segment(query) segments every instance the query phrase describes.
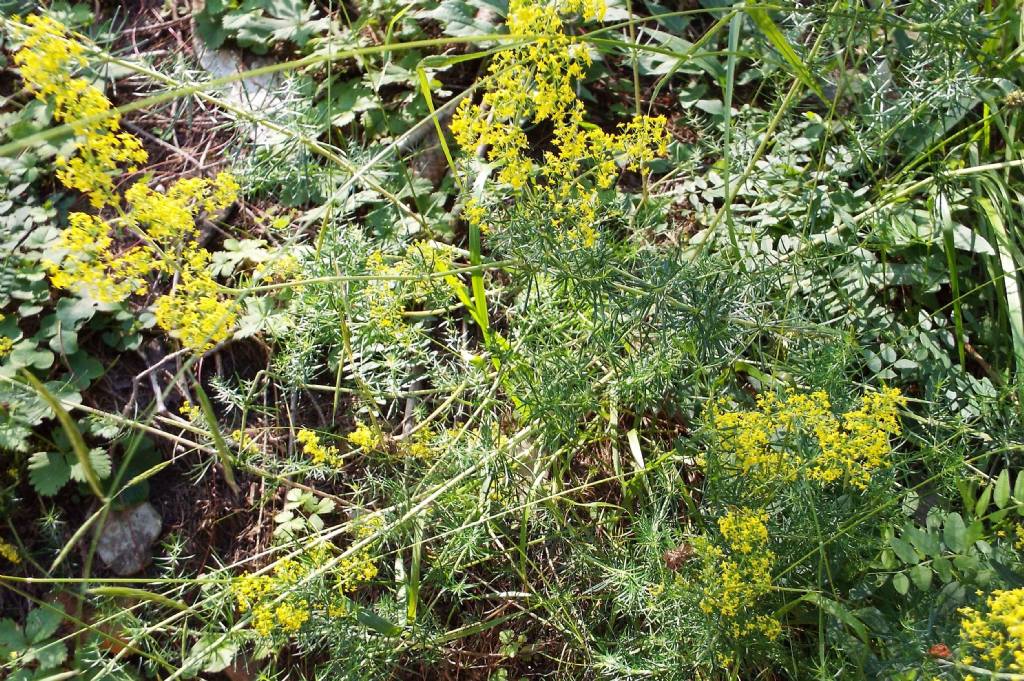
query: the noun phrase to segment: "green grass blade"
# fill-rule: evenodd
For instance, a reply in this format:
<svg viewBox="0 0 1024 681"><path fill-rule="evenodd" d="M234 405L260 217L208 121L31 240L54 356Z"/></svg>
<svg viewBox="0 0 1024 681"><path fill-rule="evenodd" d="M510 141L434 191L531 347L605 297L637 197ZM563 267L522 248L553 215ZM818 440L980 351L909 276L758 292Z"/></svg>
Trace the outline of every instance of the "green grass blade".
<svg viewBox="0 0 1024 681"><path fill-rule="evenodd" d="M997 260L1002 273L1008 324L1010 328L1014 354L1015 371L1018 377L1024 376L1024 307L1017 270L1024 267L1024 259L1012 241L1000 212L988 197L981 197L977 199L995 235L994 246L997 250L998 258Z"/></svg>
<svg viewBox="0 0 1024 681"><path fill-rule="evenodd" d="M102 586L90 588L87 592L93 595L116 598L127 598L151 602L166 606L179 611L184 611L188 610L188 605L180 601L174 600L162 595L153 593L142 589L124 587Z"/></svg>
<svg viewBox="0 0 1024 681"><path fill-rule="evenodd" d="M825 103L829 103L828 99L806 64L789 41L771 18L767 10L761 7L748 5L744 8L747 14L765 37L780 54L793 70L797 78L810 89Z"/></svg>
<svg viewBox="0 0 1024 681"><path fill-rule="evenodd" d="M234 477L231 461L231 454L226 442L220 431L217 419L207 395L196 379L193 386L198 397L203 415L208 425L213 442L218 454L219 460L223 467L225 480L229 486L236 494L240 491Z"/></svg>

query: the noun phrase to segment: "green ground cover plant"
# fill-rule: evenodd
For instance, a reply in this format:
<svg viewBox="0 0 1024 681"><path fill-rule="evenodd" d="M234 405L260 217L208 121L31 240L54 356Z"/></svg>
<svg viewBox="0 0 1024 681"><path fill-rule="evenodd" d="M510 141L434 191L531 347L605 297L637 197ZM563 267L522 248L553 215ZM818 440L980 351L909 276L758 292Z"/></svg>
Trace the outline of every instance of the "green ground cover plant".
<svg viewBox="0 0 1024 681"><path fill-rule="evenodd" d="M1024 19L1016 0L796 3L575 0L390 0L67 4L0 2L0 674L9 679L896 679L910 681L1024 679L1024 262L1021 119L1024 103Z"/></svg>

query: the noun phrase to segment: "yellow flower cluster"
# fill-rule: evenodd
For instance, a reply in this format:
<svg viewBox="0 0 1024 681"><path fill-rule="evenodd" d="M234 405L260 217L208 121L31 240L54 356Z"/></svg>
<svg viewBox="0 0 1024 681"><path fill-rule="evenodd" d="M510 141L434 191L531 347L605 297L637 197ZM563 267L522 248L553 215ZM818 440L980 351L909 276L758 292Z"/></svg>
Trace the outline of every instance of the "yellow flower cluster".
<svg viewBox="0 0 1024 681"><path fill-rule="evenodd" d="M354 592L359 585L370 581L377 575L378 570L372 556L367 547L351 556L342 558L335 573L337 590L346 594Z"/></svg>
<svg viewBox="0 0 1024 681"><path fill-rule="evenodd" d="M768 540L767 523L768 519L767 512L742 509L735 512L730 512L718 520L719 528L726 542L734 551L744 554L750 554L758 547L766 544Z"/></svg>
<svg viewBox="0 0 1024 681"><path fill-rule="evenodd" d="M276 631L291 635L300 630L314 610L307 599L301 598L295 593L303 582L311 579L312 573L325 567L335 549L326 541L318 541L309 546L298 558L285 558L275 564L272 574L245 575L232 579L231 590L240 613L252 612L252 627L260 636L269 637ZM353 554L340 560L325 576L334 582L336 596L330 597L318 606L333 617L347 613L344 597L375 577L377 569L368 545ZM356 528L356 538L364 539L372 534L375 525L365 523Z"/></svg>
<svg viewBox="0 0 1024 681"><path fill-rule="evenodd" d="M18 564L21 562L21 558L15 546L4 540L0 539L0 557L2 557L12 564Z"/></svg>
<svg viewBox="0 0 1024 681"><path fill-rule="evenodd" d="M320 466L325 466L340 467L343 462L343 458L336 447L322 445L317 434L313 431L306 429L302 429L297 433L296 438L303 446L303 451L311 460L313 464Z"/></svg>
<svg viewBox="0 0 1024 681"><path fill-rule="evenodd" d="M975 664L975 659L994 673L1024 674L1024 587L1012 590L996 590L989 595L982 611L967 607L961 609L960 637L962 643L970 652L960 659L965 664Z"/></svg>
<svg viewBox="0 0 1024 681"><path fill-rule="evenodd" d="M0 336L0 360L9 355L13 348L13 341L11 338L4 336ZM1 323L6 317L0 312L0 321Z"/></svg>
<svg viewBox="0 0 1024 681"><path fill-rule="evenodd" d="M597 190L611 188L618 174L617 157L622 159L626 167L645 175L648 162L667 153L668 139L665 117L638 116L620 127L620 133L608 133L584 121L585 108L576 95L574 82L583 77L592 60L585 44L565 32L562 15L577 13L585 20L602 19L606 8L601 0L511 0L506 24L511 35L525 37L529 42L498 53L492 63L487 88L479 104L466 99L459 105L450 127L458 145L469 155L486 148L487 159L498 166L497 181L517 192L529 189L528 195L542 197L545 220L572 242L588 247L596 243ZM549 121L553 128L552 151L546 151L539 167L528 155L531 145L521 124ZM467 205L467 219L485 231L491 226L485 209L473 199Z"/></svg>
<svg viewBox="0 0 1024 681"><path fill-rule="evenodd" d="M398 264L387 264L382 252L378 251L367 257L366 266L368 274L381 278L372 280L364 289L362 298L367 310L369 320L379 329L393 334L397 337L403 337L408 330L403 318L404 309L399 281L392 279L392 277L405 275L404 269Z"/></svg>
<svg viewBox="0 0 1024 681"><path fill-rule="evenodd" d="M259 453L260 448L255 439L246 432L239 429L234 429L231 434L231 439L237 446L240 452L252 454Z"/></svg>
<svg viewBox="0 0 1024 681"><path fill-rule="evenodd" d="M244 613L250 610L261 601L273 593L275 588L275 579L268 575L258 575L248 574L234 579L232 583L232 593L234 594L239 611Z"/></svg>
<svg viewBox="0 0 1024 681"><path fill-rule="evenodd" d="M434 441L437 435L428 427L424 427L412 434L412 436L402 442L401 452L410 457L420 459L425 459L430 457L434 450Z"/></svg>
<svg viewBox="0 0 1024 681"><path fill-rule="evenodd" d="M447 272L453 259L453 250L448 246L427 241L419 241L409 245L401 255L387 255L380 251L370 254L365 261L366 274L372 278L361 292L360 302L364 318L371 323L376 330L387 334L400 344L413 340L412 329L405 321L406 305L412 302L418 303L429 299L443 304L451 297L452 291L445 282L445 278L430 275Z"/></svg>
<svg viewBox="0 0 1024 681"><path fill-rule="evenodd" d="M219 295L219 287L209 274L205 272L192 272L190 276L184 276L172 293L158 298L153 309L157 324L182 342L184 346L203 352L230 337L237 318L233 304Z"/></svg>
<svg viewBox="0 0 1024 681"><path fill-rule="evenodd" d="M201 408L186 400L179 408L179 413L192 423L202 423L204 419Z"/></svg>
<svg viewBox="0 0 1024 681"><path fill-rule="evenodd" d="M158 299L154 311L158 325L187 346L202 352L228 337L237 317L207 270L212 256L193 241L200 235L194 221L201 211L212 212L225 208L236 200L239 186L229 173L221 173L214 179L191 178L179 180L165 192L156 191L143 182L136 183L120 197L114 183L123 172L134 172L148 159L137 137L121 131L119 115L103 92L73 72L87 65L84 47L70 35L65 26L49 17L32 15L21 25L23 42L13 57L27 86L39 99L52 103L56 120L70 124L80 139L72 159L58 158L58 178L64 185L88 195L95 209L112 208L119 217L108 221L99 216L73 211L56 247L55 258L46 263L53 285L105 303L119 303L131 295L145 295L149 290L147 277L160 273L177 275L180 281L174 292ZM138 243L119 252L114 237L127 237Z"/></svg>
<svg viewBox="0 0 1024 681"><path fill-rule="evenodd" d="M153 258L149 248L134 246L119 254L113 250L113 239L110 235L110 225L96 216L78 212L69 213L69 226L63 230L57 244L57 250L62 256L57 261L48 259L45 263L54 287L73 291L104 303L120 302L132 294L144 295L149 291L146 276L161 268L161 263Z"/></svg>
<svg viewBox="0 0 1024 681"><path fill-rule="evenodd" d="M715 613L732 622L733 628L749 627L755 620L747 615L757 599L772 590L771 570L776 555L768 548L767 513L746 509L737 509L728 511L718 522L727 549L715 546L705 538L700 538L693 544L704 565L703 586L705 592L700 604L701 610L708 614ZM777 629L777 623L772 627L768 617L757 630L767 634Z"/></svg>
<svg viewBox="0 0 1024 681"><path fill-rule="evenodd" d="M383 434L376 428L365 424L361 422L357 422L356 428L347 436L348 441L353 445L366 453L381 449L383 445Z"/></svg>
<svg viewBox="0 0 1024 681"><path fill-rule="evenodd" d="M343 593L351 593L362 583L369 582L377 575L378 570L370 550L370 543L353 554L342 559L335 573L337 590ZM377 515L360 522L356 527L354 533L358 540L364 540L373 536L382 527L382 520Z"/></svg>
<svg viewBox="0 0 1024 681"><path fill-rule="evenodd" d="M808 472L808 477L823 483L828 483L843 477L856 487L864 489L869 481L873 470L887 466L891 451L890 436L900 435L901 428L898 418L898 410L907 403L897 388L885 388L881 391L864 395L860 408L842 414L841 425L834 421L815 426L815 433L822 453Z"/></svg>
<svg viewBox="0 0 1024 681"><path fill-rule="evenodd" d="M308 619L310 615L307 601L301 600L295 604L287 603L283 603L278 606L275 611L277 622L285 633L292 633L298 631L301 627Z"/></svg>
<svg viewBox="0 0 1024 681"><path fill-rule="evenodd" d="M124 165L129 172L134 172L138 165L146 162L147 156L138 139L120 131L119 116L103 93L83 78L74 77L74 72L87 65L83 46L71 38L64 24L45 16L33 15L24 20L27 27L22 45L13 57L27 86L40 100L53 102L55 120L69 124L83 138L72 159L58 158L58 177L64 185L87 194L93 206L99 208L117 203L113 177Z"/></svg>
<svg viewBox="0 0 1024 681"><path fill-rule="evenodd" d="M301 261L292 254L280 254L265 262L258 263L254 269L253 275L254 281L284 282L300 277L302 270Z"/></svg>
<svg viewBox="0 0 1024 681"><path fill-rule="evenodd" d="M155 191L144 183L136 183L124 193L124 197L131 209L125 218L128 223L163 248L171 248L184 240L196 238L200 235L194 219L202 211L213 213L229 206L236 200L239 189L238 183L230 173L221 172L214 179L198 178L186 178L178 180L165 192Z"/></svg>
<svg viewBox="0 0 1024 681"><path fill-rule="evenodd" d="M827 395L820 391L804 395L790 391L781 399L773 393L763 393L757 397L757 408L749 411L722 411L718 405L711 406L710 417L722 450L732 457L743 475L754 473L769 480L792 481L802 474L807 479L826 485L840 479L859 489L866 489L873 471L887 466L891 452L890 437L901 433L898 411L907 402L898 389L885 388L862 397L860 407L839 416L834 415Z"/></svg>

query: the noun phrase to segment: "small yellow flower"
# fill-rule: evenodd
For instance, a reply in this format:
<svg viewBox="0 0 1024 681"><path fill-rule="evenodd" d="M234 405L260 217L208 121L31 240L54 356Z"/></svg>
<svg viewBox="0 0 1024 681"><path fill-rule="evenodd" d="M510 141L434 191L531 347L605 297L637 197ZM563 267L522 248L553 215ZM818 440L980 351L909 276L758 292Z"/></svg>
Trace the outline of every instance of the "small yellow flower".
<svg viewBox="0 0 1024 681"><path fill-rule="evenodd" d="M493 59L481 103L463 100L454 113L451 129L457 144L469 155L485 148L487 160L497 168L497 184L508 188L519 209L543 211L543 220L571 245L590 249L598 242L596 189L609 189L618 174L617 158L628 168L646 175L649 162L668 153L668 136L665 117L638 116L621 126L618 133L607 133L584 121L585 108L577 96L575 82L583 78L592 61L586 44L566 31L564 17L575 14L588 21L604 17L605 4L597 0L510 0L506 23L511 36L530 36L529 43L499 52ZM549 121L553 128L552 150L545 153L539 162L529 155L533 146L521 125L525 122L534 124ZM465 207L466 219L486 232L492 229L485 210L470 198ZM547 202L530 204L530 195L547 195Z"/></svg>
<svg viewBox="0 0 1024 681"><path fill-rule="evenodd" d="M1010 590L996 590L989 595L980 609L967 607L961 608L960 636L963 652L962 661L970 658L994 673L1021 674L1024 670L1024 588Z"/></svg>
<svg viewBox="0 0 1024 681"><path fill-rule="evenodd" d="M340 467L343 463L343 458L336 447L332 446L325 446L321 444L318 435L313 431L306 429L302 429L297 433L296 438L303 446L304 453L309 456L314 465Z"/></svg>
<svg viewBox="0 0 1024 681"><path fill-rule="evenodd" d="M154 314L158 325L180 340L183 345L198 352L204 352L230 337L238 316L233 305L220 294L220 288L207 272L191 272L186 270L179 285L172 293L158 298L154 307Z"/></svg>
<svg viewBox="0 0 1024 681"><path fill-rule="evenodd" d="M277 606L275 613L277 621L285 633L296 633L309 618L310 614L307 601L301 600L295 603L286 602Z"/></svg>
<svg viewBox="0 0 1024 681"><path fill-rule="evenodd" d="M0 557L4 558L12 564L20 564L21 558L15 546L9 543L4 540L0 539Z"/></svg>
<svg viewBox="0 0 1024 681"><path fill-rule="evenodd" d="M55 288L71 290L104 303L118 303L133 295L146 295L149 290L148 276L163 273L177 273L182 280L175 291L158 299L154 311L159 326L180 339L185 346L201 352L228 338L237 317L206 270L212 256L194 241L199 235L194 219L201 211L212 212L225 208L238 198L239 185L230 173L219 173L214 179L190 178L180 180L162 193L139 181L124 193L125 211L114 181L125 172L134 172L148 159L139 139L121 130L119 115L102 91L74 73L87 65L84 48L59 21L33 14L14 30L24 40L13 58L28 89L53 106L55 120L68 123L79 138L73 157L57 159L57 177L66 187L86 193L95 209L114 207L121 217L110 220L80 212L71 213L57 246L55 259L45 263ZM120 250L114 237L128 231L142 244Z"/></svg>
<svg viewBox="0 0 1024 681"><path fill-rule="evenodd" d="M365 452L369 452L377 450L381 448L383 444L383 436L377 429L359 422L356 427L347 437L348 441L352 444Z"/></svg>
<svg viewBox="0 0 1024 681"><path fill-rule="evenodd" d="M232 592L235 597L239 610L245 612L251 609L274 590L274 579L266 575L244 575L233 580L231 586Z"/></svg>
<svg viewBox="0 0 1024 681"><path fill-rule="evenodd" d="M268 637L272 634L275 624L274 612L270 605L262 605L253 610L252 623L253 628L261 637Z"/></svg>
<svg viewBox="0 0 1024 681"><path fill-rule="evenodd" d="M756 473L778 481L791 481L799 475L823 485L842 480L859 489L865 489L874 471L888 466L891 451L890 438L901 432L897 411L907 402L898 389L886 389L864 395L859 408L837 416L832 411L827 395L820 391L807 394L791 392L781 399L772 393L764 393L758 396L756 409L747 411L723 411L720 405L714 403L709 411L712 426L717 434L722 451L734 458L743 474ZM816 447L797 446L793 443L807 441L815 442Z"/></svg>

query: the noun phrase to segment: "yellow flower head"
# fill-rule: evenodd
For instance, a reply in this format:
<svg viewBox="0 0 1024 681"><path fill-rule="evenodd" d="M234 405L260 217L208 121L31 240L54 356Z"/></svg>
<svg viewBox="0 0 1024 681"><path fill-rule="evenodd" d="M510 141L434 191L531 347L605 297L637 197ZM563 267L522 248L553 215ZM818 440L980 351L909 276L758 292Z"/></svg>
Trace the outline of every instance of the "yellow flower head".
<svg viewBox="0 0 1024 681"><path fill-rule="evenodd" d="M807 394L789 392L781 399L771 392L758 396L757 409L746 411L723 411L719 404L713 404L709 411L712 426L718 437L720 450L733 458L743 474L756 473L777 481L791 481L799 475L824 485L840 480L860 489L866 488L873 472L888 465L891 451L890 437L900 434L898 411L906 402L897 389L884 388L880 391L868 393L863 397L859 408L838 416L833 413L827 395L820 391ZM808 440L816 445L805 445Z"/></svg>
<svg viewBox="0 0 1024 681"><path fill-rule="evenodd" d="M467 99L459 104L450 127L457 143L469 155L485 149L487 160L497 166L496 183L508 187L525 207L524 193L548 195L543 205L544 221L571 244L588 249L597 243L597 189L612 188L618 173L618 157L630 169L646 174L648 162L667 153L668 141L665 117L639 116L620 127L621 133L610 134L584 122L584 104L577 98L575 82L583 78L592 61L586 44L565 32L564 17L575 14L584 20L602 19L606 8L602 0L510 0L507 24L510 35L527 37L530 41L499 52L492 61L485 91L479 104ZM528 153L536 146L528 139L522 123L538 123L549 120L553 128L552 151L545 152L542 163L535 162ZM490 228L484 212L471 199L465 210L470 223Z"/></svg>
<svg viewBox="0 0 1024 681"><path fill-rule="evenodd" d="M994 673L1024 674L1024 587L1012 590L997 590L992 592L980 609L966 607L961 609L960 636L964 654L975 659L972 663L981 665Z"/></svg>
<svg viewBox="0 0 1024 681"><path fill-rule="evenodd" d="M238 316L232 304L221 295L219 287L207 272L191 272L185 271L179 285L172 293L158 298L154 307L154 313L158 325L180 340L183 345L198 352L204 352L230 337Z"/></svg>
<svg viewBox="0 0 1024 681"><path fill-rule="evenodd" d="M0 539L0 557L2 557L12 564L18 564L21 562L21 558L16 547L4 540Z"/></svg>
<svg viewBox="0 0 1024 681"><path fill-rule="evenodd" d="M322 445L317 434L309 429L302 429L297 433L296 438L303 446L304 453L308 456L315 465L328 465L336 467L340 467L344 461L336 447Z"/></svg>

